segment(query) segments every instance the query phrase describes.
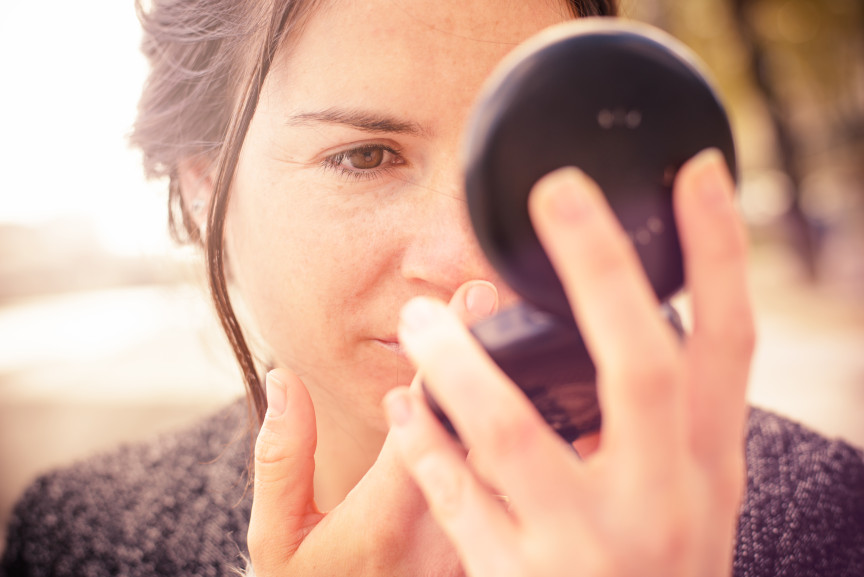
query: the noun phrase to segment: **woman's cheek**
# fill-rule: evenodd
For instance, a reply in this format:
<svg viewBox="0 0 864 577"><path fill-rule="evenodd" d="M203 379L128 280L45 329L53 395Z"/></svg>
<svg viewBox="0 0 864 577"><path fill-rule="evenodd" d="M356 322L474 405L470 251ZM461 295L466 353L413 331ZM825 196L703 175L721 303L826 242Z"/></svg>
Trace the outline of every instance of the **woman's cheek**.
<svg viewBox="0 0 864 577"><path fill-rule="evenodd" d="M287 202L282 215L268 226L242 226L233 228L231 254L237 254L237 281L244 298L255 301L256 316L262 332L278 332L277 317L298 327L315 314L332 317L338 311L349 315L364 312L370 296L392 281L390 273L398 270L398 257L405 240L404 219L400 218L401 208L391 203L380 203L376 206L347 194L321 190L317 198L306 198L297 203Z"/></svg>

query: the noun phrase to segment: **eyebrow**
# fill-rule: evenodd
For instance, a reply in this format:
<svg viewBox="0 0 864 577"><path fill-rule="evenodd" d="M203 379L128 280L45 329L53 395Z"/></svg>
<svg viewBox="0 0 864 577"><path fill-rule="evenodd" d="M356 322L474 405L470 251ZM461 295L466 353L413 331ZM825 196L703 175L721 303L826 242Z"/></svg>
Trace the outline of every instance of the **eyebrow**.
<svg viewBox="0 0 864 577"><path fill-rule="evenodd" d="M429 128L413 121L408 121L374 112L352 109L329 108L323 110L298 113L290 116L284 123L290 126L309 126L317 123L340 124L368 132L377 133L392 133L428 137L433 133Z"/></svg>

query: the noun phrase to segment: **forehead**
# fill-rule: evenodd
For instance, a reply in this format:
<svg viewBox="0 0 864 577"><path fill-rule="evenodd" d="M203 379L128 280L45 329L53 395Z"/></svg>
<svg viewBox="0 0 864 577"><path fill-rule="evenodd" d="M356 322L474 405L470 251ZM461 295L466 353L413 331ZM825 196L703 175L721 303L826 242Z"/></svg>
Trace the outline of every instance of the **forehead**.
<svg viewBox="0 0 864 577"><path fill-rule="evenodd" d="M289 40L289 49L281 52L267 82L279 92L287 113L297 113L312 105L319 109L334 105L368 107L411 105L414 112L445 107L461 107L472 101L479 86L497 62L516 45L543 28L572 17L565 0L334 0L319 8L306 24L300 37Z"/></svg>

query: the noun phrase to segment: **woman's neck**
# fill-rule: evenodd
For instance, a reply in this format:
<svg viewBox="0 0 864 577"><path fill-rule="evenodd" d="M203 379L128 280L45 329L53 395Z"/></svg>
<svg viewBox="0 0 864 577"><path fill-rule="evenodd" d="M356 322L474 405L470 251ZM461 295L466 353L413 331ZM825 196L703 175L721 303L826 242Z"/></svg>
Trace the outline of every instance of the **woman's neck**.
<svg viewBox="0 0 864 577"><path fill-rule="evenodd" d="M320 511L329 511L343 501L346 496L358 483L377 459L386 436L386 430L382 425L376 426L370 423L370 419L358 418L357 413L342 409L342 403L326 394L317 394L310 390L315 407L318 436L315 457L316 466L314 479L315 501ZM595 452L600 444L600 433L593 433L582 437L572 444L583 460ZM382 414L379 423L384 423Z"/></svg>

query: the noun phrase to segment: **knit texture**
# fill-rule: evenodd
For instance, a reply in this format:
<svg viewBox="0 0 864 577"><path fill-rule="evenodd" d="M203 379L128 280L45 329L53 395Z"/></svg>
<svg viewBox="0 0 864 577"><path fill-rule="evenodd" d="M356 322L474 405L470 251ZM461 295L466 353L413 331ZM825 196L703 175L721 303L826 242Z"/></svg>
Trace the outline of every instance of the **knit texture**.
<svg viewBox="0 0 864 577"><path fill-rule="evenodd" d="M734 577L864 577L864 453L841 441L826 439L803 427L766 412L753 409L750 419L747 446L748 483L746 498L741 511L734 568Z"/></svg>
<svg viewBox="0 0 864 577"><path fill-rule="evenodd" d="M150 442L130 445L42 477L29 487L16 507L9 528L7 548L0 566L0 576L71 576L86 577L191 576L212 577L230 575L230 567L243 567L252 490L246 488L246 471L250 445L246 407L241 401L185 431L160 436Z"/></svg>
<svg viewBox="0 0 864 577"><path fill-rule="evenodd" d="M124 448L40 478L31 486L17 506L9 530L9 541L0 568L0 576L107 576L236 576L236 569L244 567L245 539L251 503L251 491L245 491L248 450L246 410L238 403L189 430ZM734 577L864 577L864 454L842 441L830 441L773 414L753 409L747 443L748 487L740 523L734 567Z"/></svg>

